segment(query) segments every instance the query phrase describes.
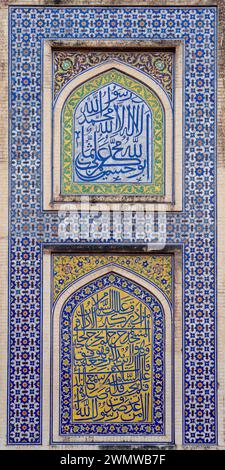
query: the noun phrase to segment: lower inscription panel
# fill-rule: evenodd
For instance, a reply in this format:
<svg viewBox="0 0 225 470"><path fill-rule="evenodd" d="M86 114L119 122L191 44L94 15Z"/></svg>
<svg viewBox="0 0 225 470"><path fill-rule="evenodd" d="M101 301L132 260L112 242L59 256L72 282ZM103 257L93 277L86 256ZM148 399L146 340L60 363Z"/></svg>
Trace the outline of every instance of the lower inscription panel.
<svg viewBox="0 0 225 470"><path fill-rule="evenodd" d="M138 439L142 438L155 441L165 439L171 426L171 375L172 362L171 345L173 260L171 255L71 255L52 255L53 291L52 319L53 323L52 354L52 369L53 433L60 442L79 442L82 438L103 441L117 438L125 440L130 435Z"/></svg>

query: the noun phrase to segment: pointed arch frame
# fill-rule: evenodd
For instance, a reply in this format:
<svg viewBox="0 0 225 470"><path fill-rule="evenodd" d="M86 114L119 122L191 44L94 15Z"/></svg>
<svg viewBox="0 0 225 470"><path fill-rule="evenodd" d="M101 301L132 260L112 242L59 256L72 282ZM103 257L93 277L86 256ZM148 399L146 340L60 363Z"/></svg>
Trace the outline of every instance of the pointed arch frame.
<svg viewBox="0 0 225 470"><path fill-rule="evenodd" d="M43 136L43 154L42 203L43 210L51 211L60 210L79 210L84 202L80 195L66 196L60 195L60 169L58 160L58 166L53 154L53 112L52 105L53 101L52 92L52 82L53 78L52 61L52 56L54 48L67 48L71 49L86 48L108 50L114 48L123 50L129 48L141 50L162 49L174 49L174 103L171 126L173 130L173 157L170 162L166 157L165 192L165 196L160 196L156 197L149 195L131 195L127 196L121 195L102 195L89 196L88 203L95 203L95 210L107 211L113 207L113 210L123 210L127 203L137 204L142 203L147 211L151 207L158 211L182 211L183 205L183 149L184 143L183 139L184 131L183 106L184 100L184 44L182 40L178 39L161 41L159 45L155 41L142 39L138 43L132 39L123 42L116 40L100 40L96 41L91 39L80 41L76 39L62 41L45 39L43 42L43 118L42 122ZM132 77L135 70L131 67ZM144 82L147 76L143 72ZM82 74L79 74L80 80L82 80ZM162 89L158 91L161 93Z"/></svg>
<svg viewBox="0 0 225 470"><path fill-rule="evenodd" d="M80 74L66 84L59 95L56 102L53 113L53 185L55 197L64 196L76 196L76 194L70 194L64 195L61 191L63 178L64 166L62 166L62 149L64 148L63 141L62 127L64 108L72 93L92 80L114 70L122 74L135 83L140 84L154 96L162 108L163 112L164 129L162 131L162 156L158 158L162 160L161 176L162 182L159 189L151 183L142 185L144 196L163 197L167 194L171 196L172 190L170 183L172 180L172 167L171 163L173 158L173 113L171 103L166 93L159 84L150 77L128 65L122 63L118 61L114 60L105 62ZM82 194L83 186L85 186L83 195L90 194L90 196L104 195L108 197L130 194L127 183L118 184L118 193L116 193L116 186L111 183L103 184L97 184L88 183L85 185L77 182L75 186L78 195ZM131 195L138 196L139 194L138 185L134 183L130 184L134 191ZM98 188L97 192L89 193L88 187L94 187ZM115 187L112 194L107 193L107 188ZM104 192L101 193L101 187Z"/></svg>
<svg viewBox="0 0 225 470"><path fill-rule="evenodd" d="M52 357L51 361L52 367L52 377L51 382L54 386L51 393L52 403L52 424L53 422L52 432L53 442L60 442L77 443L82 442L82 436L62 436L59 434L60 424L60 414L59 410L60 396L60 385L59 381L60 365L60 320L62 309L66 302L74 292L84 286L88 283L106 274L117 274L138 284L152 294L161 304L164 314L164 341L165 351L164 349L165 365L165 382L164 386L165 390L165 434L163 435L134 436L136 442L141 441L152 442L156 441L163 442L171 440L172 430L172 360L172 330L173 326L172 309L171 305L168 300L159 288L137 274L132 273L124 268L119 267L116 265L110 264L99 269L96 274L96 269L85 275L80 279L76 280L63 291L54 304L52 315L52 338L51 351ZM94 442L111 441L125 441L125 436L106 436L92 436Z"/></svg>

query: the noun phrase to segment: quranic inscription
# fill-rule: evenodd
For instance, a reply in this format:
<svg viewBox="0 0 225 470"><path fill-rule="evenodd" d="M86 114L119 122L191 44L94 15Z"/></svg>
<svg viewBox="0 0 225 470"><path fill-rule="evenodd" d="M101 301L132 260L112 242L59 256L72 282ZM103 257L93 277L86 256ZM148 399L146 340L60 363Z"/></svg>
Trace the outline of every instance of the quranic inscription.
<svg viewBox="0 0 225 470"><path fill-rule="evenodd" d="M139 194L164 195L164 111L160 100L150 89L138 81L115 69L111 69L77 87L66 100L62 116L62 174L61 191L63 195L88 194Z"/></svg>
<svg viewBox="0 0 225 470"><path fill-rule="evenodd" d="M73 335L72 339L73 355L73 369L72 373L73 381L73 422L112 422L116 423L135 422L151 422L151 402L152 366L151 362L152 344L152 319L150 309L136 297L113 286L102 290L88 298L76 308L73 317Z"/></svg>
<svg viewBox="0 0 225 470"><path fill-rule="evenodd" d="M87 70L109 61L117 60L133 67L138 70L150 75L164 90L172 101L173 99L173 78L174 52L169 50L165 51L157 50L146 51L122 50L118 51L82 50L71 51L59 49L61 50L54 50L53 55L54 83L54 98L57 99L63 87L72 79L81 73Z"/></svg>
<svg viewBox="0 0 225 470"><path fill-rule="evenodd" d="M153 141L152 134L152 119L151 110L140 96L118 84L111 82L87 96L84 100L79 103L74 114L74 182L127 182L131 181L142 182L151 182L152 152Z"/></svg>

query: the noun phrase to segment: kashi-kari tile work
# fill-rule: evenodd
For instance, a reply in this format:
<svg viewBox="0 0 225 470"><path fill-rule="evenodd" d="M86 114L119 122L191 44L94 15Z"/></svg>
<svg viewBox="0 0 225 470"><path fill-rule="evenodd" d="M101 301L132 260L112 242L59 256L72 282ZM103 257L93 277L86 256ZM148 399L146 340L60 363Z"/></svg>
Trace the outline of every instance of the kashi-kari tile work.
<svg viewBox="0 0 225 470"><path fill-rule="evenodd" d="M74 280L86 275L90 271L96 270L110 264L117 265L126 269L134 272L139 275L144 277L152 282L163 291L167 298L172 302L172 270L171 255L149 255L133 256L109 255L90 255L54 255L53 276L53 300L56 301L61 292L67 288Z"/></svg>
<svg viewBox="0 0 225 470"><path fill-rule="evenodd" d="M183 41L185 60L183 65L184 81L184 93L183 114L185 121L183 175L184 188L182 213L167 213L167 246L179 246L183 253L183 313L183 358L183 443L190 445L200 444L208 445L217 443L216 350L216 265L215 261L216 239L215 185L216 179L215 144L216 30L216 7L193 8L171 7L164 8L102 7L11 7L9 20L10 52L10 101L11 119L10 142L10 274L9 351L10 352L8 402L8 444L42 444L42 378L43 374L42 353L42 322L43 318L42 299L44 288L42 284L42 255L44 246L63 246L65 252L69 239L62 242L59 236L60 213L42 210L42 174L44 155L42 151L43 67L42 57L44 40L96 40L106 39L123 41L130 40ZM101 241L96 224L96 214L88 214L89 231L77 241L89 245ZM135 243L135 225L138 215L134 212L130 217L124 216L123 221L132 236L127 243ZM103 243L116 244L112 229ZM146 235L140 235L137 243L146 244ZM85 219L86 214L78 214L79 220ZM144 213L143 222L147 219Z"/></svg>
<svg viewBox="0 0 225 470"><path fill-rule="evenodd" d="M173 279L173 263L171 255L120 255L53 255L52 267L53 283L53 316L58 318L52 322L60 324L60 341L58 347L53 346L53 370L59 356L59 367L52 380L53 388L59 388L60 406L60 436L72 436L91 435L100 436L109 435L125 436L130 434L157 437L165 434L165 409L171 407L170 385L171 381L171 352L168 346L171 342L172 306L164 292L172 299ZM57 302L63 294L61 310L57 316ZM156 297L161 292L168 308L164 309L161 298ZM53 379L60 376L60 383ZM53 329L55 338L57 326ZM83 285L77 286L82 279ZM70 289L67 298L66 292Z"/></svg>
<svg viewBox="0 0 225 470"><path fill-rule="evenodd" d="M139 183L146 183L142 192L162 195L164 190L164 135L163 130L164 126L163 109L162 104L150 90L139 82L116 70L116 68L104 73L76 88L65 103L62 118L62 194L117 193L132 193L140 192Z"/></svg>
<svg viewBox="0 0 225 470"><path fill-rule="evenodd" d="M122 51L100 52L94 48L88 52L53 51L53 83L55 100L59 97L61 90L66 90L66 86L69 82L69 94L65 98L61 114L62 137L60 158L61 164L61 195L90 194L149 194L162 197L165 192L164 184L165 164L165 141L166 123L169 118L166 108L160 98L146 81L146 77L159 84L159 90L169 96L168 104L172 111L173 103L174 53L161 51L151 53ZM80 85L70 86L76 77L80 77ZM122 66L127 65L124 71L117 69ZM104 71L104 63L111 67ZM100 74L99 66L103 66L103 70ZM168 140L173 137L168 132Z"/></svg>
<svg viewBox="0 0 225 470"><path fill-rule="evenodd" d="M133 50L119 51L111 50L113 51L85 50L80 49L75 51L65 50L53 50L53 71L54 75L53 79L54 83L54 99L57 98L61 90L65 85L69 81L77 75L87 70L107 61L114 61L116 60L129 65L150 75L159 83L168 94L172 102L173 99L173 81L174 51L147 51L143 50L140 52Z"/></svg>
<svg viewBox="0 0 225 470"><path fill-rule="evenodd" d="M71 328L73 333L72 342L74 357L72 376L72 397L69 393L67 400L72 398L72 423L92 423L94 422L123 423L152 422L152 379L151 375L152 367L152 319L151 310L141 301L125 289L129 286L125 280L111 275L100 278L98 283L91 286L93 295L89 287L86 293L88 297L79 304L74 311ZM136 285L136 295L140 295L141 291ZM160 331L157 337L161 337ZM95 288L100 288L100 292ZM68 318L68 309L66 314Z"/></svg>

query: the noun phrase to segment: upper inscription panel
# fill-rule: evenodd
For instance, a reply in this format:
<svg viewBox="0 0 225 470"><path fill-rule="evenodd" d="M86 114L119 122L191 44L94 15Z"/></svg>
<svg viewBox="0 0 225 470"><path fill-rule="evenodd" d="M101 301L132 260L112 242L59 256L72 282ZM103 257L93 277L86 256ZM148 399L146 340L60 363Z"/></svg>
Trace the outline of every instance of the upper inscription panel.
<svg viewBox="0 0 225 470"><path fill-rule="evenodd" d="M171 188L171 170L173 138L173 86L174 52L157 50L147 51L102 51L94 50L53 50L53 152L55 183L59 196L102 195L143 195L163 198L168 195L169 185ZM55 170L60 168L60 176Z"/></svg>

